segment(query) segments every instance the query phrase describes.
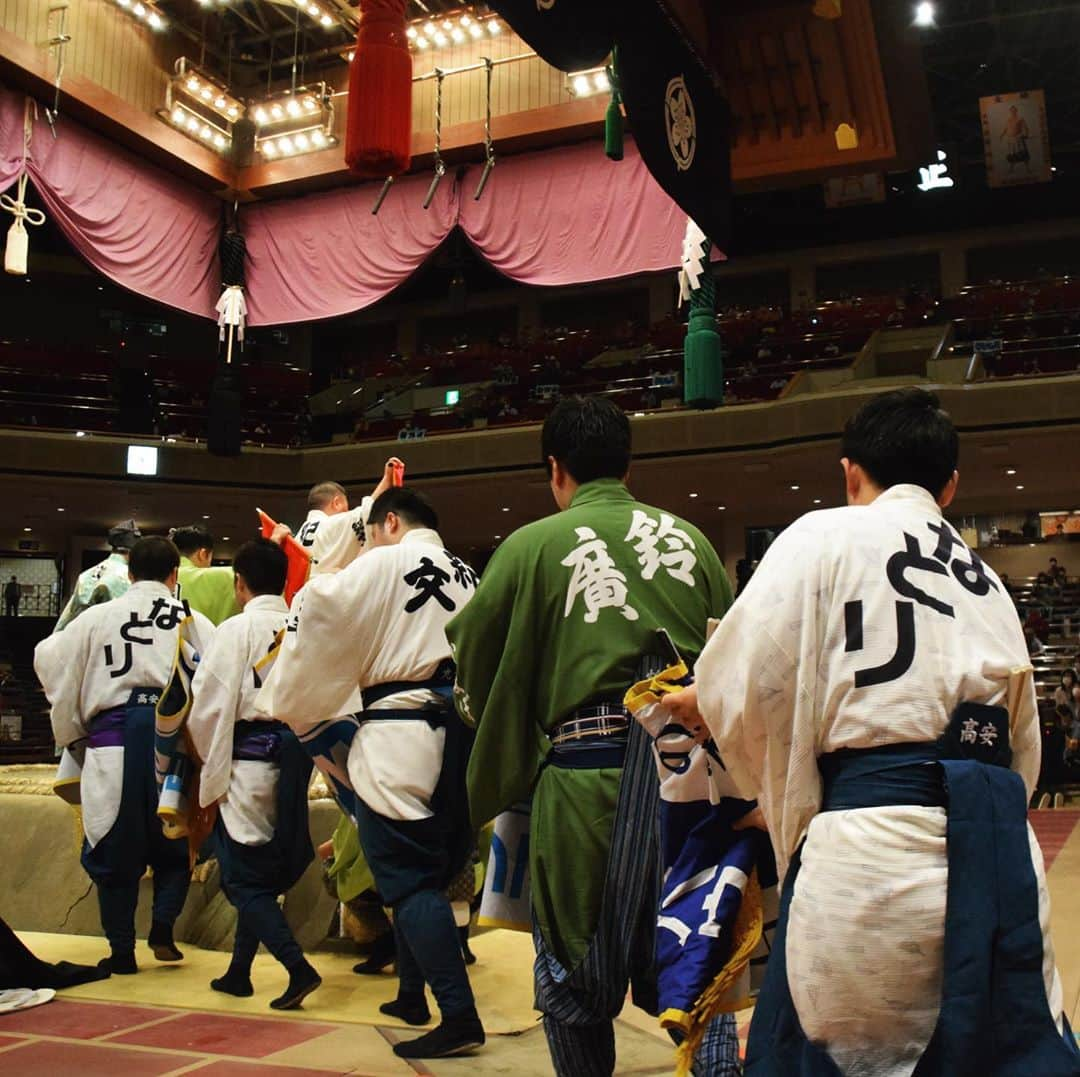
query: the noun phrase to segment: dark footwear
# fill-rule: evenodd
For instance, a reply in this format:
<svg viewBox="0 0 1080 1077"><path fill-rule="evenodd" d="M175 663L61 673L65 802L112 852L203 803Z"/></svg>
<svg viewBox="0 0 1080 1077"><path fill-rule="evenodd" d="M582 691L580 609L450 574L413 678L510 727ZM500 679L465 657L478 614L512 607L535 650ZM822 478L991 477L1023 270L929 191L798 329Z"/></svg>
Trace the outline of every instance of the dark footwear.
<svg viewBox="0 0 1080 1077"><path fill-rule="evenodd" d="M431 1018L431 1014L424 996L400 996L396 999L380 1006L380 1012L403 1021L409 1025L418 1026L427 1024Z"/></svg>
<svg viewBox="0 0 1080 1077"><path fill-rule="evenodd" d="M59 961L52 965L53 973L49 978L50 982L39 985L61 989L76 986L83 983L99 981L108 977L110 973L108 969L102 968L101 964L94 966L86 966L65 961ZM131 959L134 963L134 954Z"/></svg>
<svg viewBox="0 0 1080 1077"><path fill-rule="evenodd" d="M183 955L174 944L172 929L171 925L154 922L148 937L148 944L157 960L163 962L177 962L183 960Z"/></svg>
<svg viewBox="0 0 1080 1077"><path fill-rule="evenodd" d="M396 959L396 946L392 932L379 937L371 947L366 959L353 967L353 972L362 975L377 975L384 969L395 963Z"/></svg>
<svg viewBox="0 0 1080 1077"><path fill-rule="evenodd" d="M447 1057L467 1053L480 1047L485 1043L485 1035L479 1018L474 1015L469 1017L447 1018L433 1030L413 1040L396 1044L393 1049L396 1056L408 1059L422 1059Z"/></svg>
<svg viewBox="0 0 1080 1077"><path fill-rule="evenodd" d="M238 997L251 997L254 993L253 987L250 977L234 972L230 968L223 977L212 980L210 984L212 990Z"/></svg>
<svg viewBox="0 0 1080 1077"><path fill-rule="evenodd" d="M290 977L288 986L283 994L270 1002L270 1007L279 1010L284 1010L298 1008L306 997L318 988L322 982L321 978L313 967L306 962L290 971Z"/></svg>
<svg viewBox="0 0 1080 1077"><path fill-rule="evenodd" d="M459 928L459 935L460 945L464 961L467 966L475 964L477 960L476 956L471 950L469 944L469 926Z"/></svg>
<svg viewBox="0 0 1080 1077"><path fill-rule="evenodd" d="M98 962L97 968L108 975L132 975L138 973L134 952L121 954L114 954Z"/></svg>

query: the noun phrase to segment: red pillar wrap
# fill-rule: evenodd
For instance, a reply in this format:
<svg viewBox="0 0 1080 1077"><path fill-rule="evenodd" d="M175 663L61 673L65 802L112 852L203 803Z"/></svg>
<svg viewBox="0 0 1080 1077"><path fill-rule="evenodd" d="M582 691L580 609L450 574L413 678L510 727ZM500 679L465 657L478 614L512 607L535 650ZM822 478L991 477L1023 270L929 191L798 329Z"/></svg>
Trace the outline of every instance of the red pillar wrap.
<svg viewBox="0 0 1080 1077"><path fill-rule="evenodd" d="M413 68L406 33L405 0L359 0L360 21L354 59L351 63L346 131L345 160L350 170L359 176L380 178L405 172L410 165L412 80Z"/></svg>

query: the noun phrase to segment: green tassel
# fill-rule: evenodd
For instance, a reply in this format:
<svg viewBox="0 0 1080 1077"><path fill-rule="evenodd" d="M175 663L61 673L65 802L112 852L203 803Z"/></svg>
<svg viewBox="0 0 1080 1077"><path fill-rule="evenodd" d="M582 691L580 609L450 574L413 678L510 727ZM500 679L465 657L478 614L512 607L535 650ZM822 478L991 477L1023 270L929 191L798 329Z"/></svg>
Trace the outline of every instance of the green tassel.
<svg viewBox="0 0 1080 1077"><path fill-rule="evenodd" d="M624 122L621 110L621 96L618 79L617 62L617 48L613 48L611 62L606 71L611 87L611 98L605 115L605 155L614 162L623 160Z"/></svg>
<svg viewBox="0 0 1080 1077"><path fill-rule="evenodd" d="M608 158L614 161L619 161L623 159L624 133L624 120L615 93L613 93L612 98L608 106L605 119L605 153Z"/></svg>
<svg viewBox="0 0 1080 1077"><path fill-rule="evenodd" d="M703 272L697 289L691 293L689 318L684 346L684 402L689 406L707 408L722 403L724 394L724 353L721 338L716 328L715 280L708 256L712 245L707 239L702 246L705 256Z"/></svg>

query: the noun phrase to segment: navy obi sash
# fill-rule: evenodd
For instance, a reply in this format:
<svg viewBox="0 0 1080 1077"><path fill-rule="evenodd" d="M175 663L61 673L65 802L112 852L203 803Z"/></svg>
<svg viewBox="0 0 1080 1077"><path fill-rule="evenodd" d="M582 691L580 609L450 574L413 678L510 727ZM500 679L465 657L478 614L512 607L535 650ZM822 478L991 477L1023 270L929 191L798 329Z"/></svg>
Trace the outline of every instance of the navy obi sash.
<svg viewBox="0 0 1080 1077"><path fill-rule="evenodd" d="M425 720L434 728L445 726L447 717L453 710L453 690L456 674L456 664L447 658L441 662L432 676L424 680L412 682L388 682L363 689L364 710L359 717L363 720ZM433 703L420 708L391 708L375 710L370 709L377 703L392 696L420 690L429 690L441 698L438 704Z"/></svg>
<svg viewBox="0 0 1080 1077"><path fill-rule="evenodd" d="M1080 1056L1066 1018L1063 1038L1050 1015L1042 969L1043 940L1038 911L1038 889L1028 840L1026 792L1021 777L1008 769L1011 759L1007 710L975 704L960 704L943 736L935 743L891 745L874 749L837 751L818 760L825 787L823 811L902 805L942 807L947 811L947 850L948 870L942 999L937 1025L912 1077L1075 1077L1080 1074ZM764 985L750 1031L745 1072L747 1077L835 1077L841 1073L824 1049L806 1039L790 996L786 964L786 931L790 904L801 861L801 848L792 859L782 892L779 922Z"/></svg>

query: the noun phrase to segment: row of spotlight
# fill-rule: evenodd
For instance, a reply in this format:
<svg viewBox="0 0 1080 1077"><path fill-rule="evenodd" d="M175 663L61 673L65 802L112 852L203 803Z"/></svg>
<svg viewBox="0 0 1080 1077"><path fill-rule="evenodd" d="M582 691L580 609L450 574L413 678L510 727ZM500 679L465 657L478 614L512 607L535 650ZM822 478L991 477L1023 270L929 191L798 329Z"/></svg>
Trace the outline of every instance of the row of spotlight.
<svg viewBox="0 0 1080 1077"><path fill-rule="evenodd" d="M431 47L444 48L451 44L464 44L468 39L479 40L486 35L494 37L502 33L502 26L498 18L492 16L482 19L477 19L467 14L453 19L445 19L440 22L429 20L412 23L407 29L407 36L412 47L418 50L424 50Z"/></svg>
<svg viewBox="0 0 1080 1077"><path fill-rule="evenodd" d="M313 128L271 138L259 139L257 148L264 158L273 160L328 148L337 144L337 139L320 128Z"/></svg>

